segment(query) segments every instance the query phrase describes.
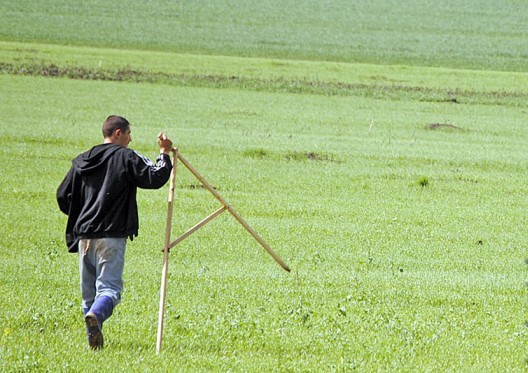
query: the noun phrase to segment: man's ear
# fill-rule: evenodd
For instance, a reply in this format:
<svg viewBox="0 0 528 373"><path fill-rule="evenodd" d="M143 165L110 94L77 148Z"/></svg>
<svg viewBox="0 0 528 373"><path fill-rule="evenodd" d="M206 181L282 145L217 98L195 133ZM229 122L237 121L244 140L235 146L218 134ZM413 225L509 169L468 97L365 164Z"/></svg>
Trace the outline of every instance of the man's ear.
<svg viewBox="0 0 528 373"><path fill-rule="evenodd" d="M118 137L120 136L121 132L122 132L120 128L119 128L115 130L113 136L117 138Z"/></svg>

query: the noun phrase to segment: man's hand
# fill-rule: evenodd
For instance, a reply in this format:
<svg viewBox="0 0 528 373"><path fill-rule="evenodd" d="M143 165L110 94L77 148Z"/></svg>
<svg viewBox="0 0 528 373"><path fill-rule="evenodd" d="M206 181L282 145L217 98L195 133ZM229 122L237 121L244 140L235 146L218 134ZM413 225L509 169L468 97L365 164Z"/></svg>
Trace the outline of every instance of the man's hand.
<svg viewBox="0 0 528 373"><path fill-rule="evenodd" d="M167 136L162 132L161 131L158 135L158 141L157 141L160 148L160 153L170 154L173 148L173 144L171 140L167 138Z"/></svg>

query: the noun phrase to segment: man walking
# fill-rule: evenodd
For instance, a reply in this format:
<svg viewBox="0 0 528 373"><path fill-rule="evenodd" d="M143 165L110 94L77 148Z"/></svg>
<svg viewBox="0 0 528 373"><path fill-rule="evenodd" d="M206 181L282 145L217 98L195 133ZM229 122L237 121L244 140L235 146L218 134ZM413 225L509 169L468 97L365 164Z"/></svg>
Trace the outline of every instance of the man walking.
<svg viewBox="0 0 528 373"><path fill-rule="evenodd" d="M137 188L150 189L160 189L169 179L172 167L169 155L172 149L172 142L161 133L158 138L160 153L155 163L128 148L131 138L130 123L123 117L112 115L105 120L102 129L104 142L81 154L72 161L72 166L57 190L57 199L60 210L68 216L66 231L66 239L69 251L79 253L79 263L83 309L89 346L94 350L102 348L104 343L102 330L103 322L110 317L116 305L120 302L123 285L122 278L127 237L131 240L138 235L139 224L136 197Z"/></svg>

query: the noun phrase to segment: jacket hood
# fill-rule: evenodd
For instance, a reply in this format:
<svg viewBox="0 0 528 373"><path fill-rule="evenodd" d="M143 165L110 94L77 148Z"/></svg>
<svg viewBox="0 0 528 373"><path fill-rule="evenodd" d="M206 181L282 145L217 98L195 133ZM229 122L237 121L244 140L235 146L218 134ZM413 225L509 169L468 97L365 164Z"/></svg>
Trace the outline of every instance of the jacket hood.
<svg viewBox="0 0 528 373"><path fill-rule="evenodd" d="M72 161L74 169L81 174L86 174L91 172L97 169L107 162L109 157L119 149L124 147L120 145L110 144L102 144L93 147L88 151L82 154L77 157Z"/></svg>

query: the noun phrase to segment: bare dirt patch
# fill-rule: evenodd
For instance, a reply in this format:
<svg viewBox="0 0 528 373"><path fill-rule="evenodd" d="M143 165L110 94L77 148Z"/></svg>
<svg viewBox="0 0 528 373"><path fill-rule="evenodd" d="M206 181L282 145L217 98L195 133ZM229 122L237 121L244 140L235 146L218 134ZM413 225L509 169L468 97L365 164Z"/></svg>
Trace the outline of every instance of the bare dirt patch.
<svg viewBox="0 0 528 373"><path fill-rule="evenodd" d="M457 130L463 130L463 129L455 125L447 123L432 123L426 126L427 129L434 130L448 129Z"/></svg>

